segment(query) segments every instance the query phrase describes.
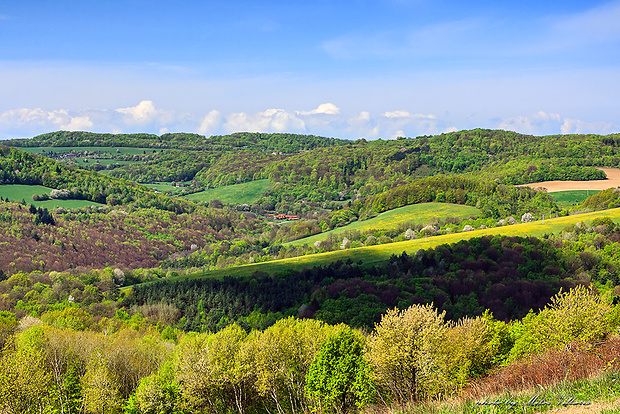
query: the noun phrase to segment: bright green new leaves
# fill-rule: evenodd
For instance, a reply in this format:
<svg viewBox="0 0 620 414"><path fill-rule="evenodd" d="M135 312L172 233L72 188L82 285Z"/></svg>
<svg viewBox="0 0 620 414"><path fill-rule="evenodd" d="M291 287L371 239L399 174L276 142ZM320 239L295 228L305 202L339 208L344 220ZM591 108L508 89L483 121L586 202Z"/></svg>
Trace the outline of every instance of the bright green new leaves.
<svg viewBox="0 0 620 414"><path fill-rule="evenodd" d="M44 413L48 403L52 386L52 375L45 370L43 355L33 347L21 347L17 349L9 345L4 348L0 362L0 412L12 414L39 413Z"/></svg>
<svg viewBox="0 0 620 414"><path fill-rule="evenodd" d="M390 309L376 327L374 333L369 337L368 344L369 350L367 357L377 376L378 385L400 403L407 403L426 396L436 394L447 379L445 371L442 367L444 353L442 349L446 336L446 327L444 323L445 312L440 314L430 305L414 305L405 310Z"/></svg>
<svg viewBox="0 0 620 414"><path fill-rule="evenodd" d="M618 325L620 308L611 306L604 298L582 285L578 285L577 287L567 292L561 292L551 299L551 303L537 314L531 312L520 322L513 325L513 333L515 337L515 343L509 355L509 362L524 356L565 345L573 341L586 342L601 340Z"/></svg>
<svg viewBox="0 0 620 414"><path fill-rule="evenodd" d="M340 331L335 337L331 337L323 346L310 367L306 380L306 390L309 396L314 402L314 411L345 413L356 407L361 408L372 399L372 391L369 366L363 357L364 337L358 332L347 328Z"/></svg>

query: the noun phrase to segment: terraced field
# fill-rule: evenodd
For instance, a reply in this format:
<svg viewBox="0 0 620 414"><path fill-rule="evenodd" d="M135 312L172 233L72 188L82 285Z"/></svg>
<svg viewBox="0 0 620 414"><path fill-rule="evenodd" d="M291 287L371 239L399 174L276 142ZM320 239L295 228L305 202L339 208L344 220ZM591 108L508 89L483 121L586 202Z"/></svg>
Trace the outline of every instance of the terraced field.
<svg viewBox="0 0 620 414"><path fill-rule="evenodd" d="M262 196L265 192L269 190L271 186L268 179L263 179L249 182L211 189L189 195L185 197L192 200L207 202L217 199L227 204L252 204Z"/></svg>
<svg viewBox="0 0 620 414"><path fill-rule="evenodd" d="M273 261L251 264L225 269L216 269L177 278L178 280L190 278L217 277L247 277L256 272L261 272L272 275L281 275L290 272L321 265L325 265L340 260L350 260L369 266L387 261L393 255L399 255L405 252L409 254L415 254L418 250L432 248L444 244L452 244L456 242L486 235L500 235L525 237L530 236L542 236L546 234L558 233L566 227L581 222L590 222L598 217L610 217L615 223L620 223L620 208L615 209L593 212L545 220L508 226L430 237L426 240L422 239L330 252Z"/></svg>
<svg viewBox="0 0 620 414"><path fill-rule="evenodd" d="M325 240L331 235L339 235L348 231L352 231L356 230L362 232L394 229L399 225L409 222L424 225L437 218L442 219L449 217L456 217L460 219L464 219L477 215L481 212L475 207L443 203L434 203L426 203L410 205L385 212L371 219L363 221L358 221L343 227L337 228L330 231L287 243L287 245L295 246L310 245L319 240Z"/></svg>

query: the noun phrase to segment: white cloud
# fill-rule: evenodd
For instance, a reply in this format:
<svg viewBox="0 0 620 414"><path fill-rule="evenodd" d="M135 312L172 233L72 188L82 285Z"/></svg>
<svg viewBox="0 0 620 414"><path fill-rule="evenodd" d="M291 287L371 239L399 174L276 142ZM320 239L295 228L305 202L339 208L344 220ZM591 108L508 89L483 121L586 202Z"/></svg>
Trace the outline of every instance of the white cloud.
<svg viewBox="0 0 620 414"><path fill-rule="evenodd" d="M267 109L269 110L252 115L243 112L230 114L226 119L224 125L224 129L229 132L241 131L262 132L306 132L306 123L294 114L281 109Z"/></svg>
<svg viewBox="0 0 620 414"><path fill-rule="evenodd" d="M389 111L384 113L383 116L390 118L398 118L421 119L436 119L436 116L431 114L420 114L422 113L411 114L410 112L403 110L397 110L395 111Z"/></svg>
<svg viewBox="0 0 620 414"><path fill-rule="evenodd" d="M585 122L577 119L565 118L561 126L561 134L579 134L584 133L607 134L614 132L613 124L609 122Z"/></svg>
<svg viewBox="0 0 620 414"><path fill-rule="evenodd" d="M87 130L94 125L88 116L81 116L77 117L71 118L70 122L61 126L61 129L71 131L82 131Z"/></svg>
<svg viewBox="0 0 620 414"><path fill-rule="evenodd" d="M46 111L40 108L31 109L27 108L10 110L0 114L0 128L5 129L23 129L28 130L34 128L50 129L52 130L56 129L71 130L71 131L85 129L92 127L93 123L88 116L74 116L70 115L68 110L63 109L50 111Z"/></svg>
<svg viewBox="0 0 620 414"><path fill-rule="evenodd" d="M216 110L212 110L203 118L200 125L196 131L200 134L207 135L211 135L215 133L221 124L222 117L221 112Z"/></svg>
<svg viewBox="0 0 620 414"><path fill-rule="evenodd" d="M116 112L123 114L128 115L130 119L136 122L141 123L145 123L149 122L162 113L161 111L156 109L152 101L148 100L143 100L137 105L133 107L122 108L116 109Z"/></svg>
<svg viewBox="0 0 620 414"><path fill-rule="evenodd" d="M503 120L499 123L498 128L522 133L533 134L551 134L559 132L562 122L562 118L559 114L540 111L530 115L521 115Z"/></svg>
<svg viewBox="0 0 620 414"><path fill-rule="evenodd" d="M496 127L502 129L515 131L516 132L537 135L592 133L597 134L609 134L614 132L614 124L610 122L591 122L570 118L565 118L556 113L548 113L540 111L530 115L522 115L500 121Z"/></svg>
<svg viewBox="0 0 620 414"><path fill-rule="evenodd" d="M331 103L324 103L319 105L316 109L309 111L297 111L296 113L300 115L313 115L317 114L336 115L340 114L340 109L335 105Z"/></svg>

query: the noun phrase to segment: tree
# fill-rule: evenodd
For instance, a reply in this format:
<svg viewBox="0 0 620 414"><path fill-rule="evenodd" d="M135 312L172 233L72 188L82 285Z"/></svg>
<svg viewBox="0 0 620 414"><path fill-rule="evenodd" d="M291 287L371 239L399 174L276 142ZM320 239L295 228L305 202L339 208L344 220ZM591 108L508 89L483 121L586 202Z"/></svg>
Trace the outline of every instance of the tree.
<svg viewBox="0 0 620 414"><path fill-rule="evenodd" d="M440 314L431 305L414 305L404 310L393 309L388 311L376 327L374 333L369 337L367 358L374 371L378 385L392 396L398 403L405 404L426 396L439 393L446 382L446 375L443 362L444 355L442 349L446 331L444 320L445 312Z"/></svg>
<svg viewBox="0 0 620 414"><path fill-rule="evenodd" d="M330 412L345 413L355 408L361 408L372 399L372 389L370 375L370 367L363 358L364 338L360 333L349 328L345 328L336 335L330 338L323 346L312 363L306 377L306 391L309 397L314 403L314 409L323 412Z"/></svg>
<svg viewBox="0 0 620 414"><path fill-rule="evenodd" d="M11 338L19 324L14 314L10 312L6 311L0 311L0 350L4 348L5 343Z"/></svg>
<svg viewBox="0 0 620 414"><path fill-rule="evenodd" d="M106 362L105 356L100 352L95 352L92 356L82 380L82 387L83 403L85 411L90 414L98 414L119 413L122 405L122 400L120 396L118 381L112 376Z"/></svg>
<svg viewBox="0 0 620 414"><path fill-rule="evenodd" d="M12 414L18 414L42 412L49 401L49 391L52 387L52 375L45 370L43 357L40 351L30 346L15 348L14 343L8 343L4 348L0 362L0 412Z"/></svg>
<svg viewBox="0 0 620 414"><path fill-rule="evenodd" d="M265 396L271 399L278 413L288 412L295 413L308 411L308 405L305 396L305 381L307 373L319 349L331 333L336 333L336 328L317 320L307 319L302 320L291 317L279 321L264 331L251 334L251 340L245 350L250 356L255 377L255 386L261 396Z"/></svg>

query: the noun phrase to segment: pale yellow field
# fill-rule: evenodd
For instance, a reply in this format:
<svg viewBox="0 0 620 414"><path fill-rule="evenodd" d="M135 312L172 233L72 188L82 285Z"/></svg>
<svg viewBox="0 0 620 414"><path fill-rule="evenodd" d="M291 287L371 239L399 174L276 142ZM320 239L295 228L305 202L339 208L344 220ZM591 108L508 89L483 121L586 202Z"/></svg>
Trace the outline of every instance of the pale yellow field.
<svg viewBox="0 0 620 414"><path fill-rule="evenodd" d="M548 181L536 183L532 183L523 185L535 189L544 188L548 193L569 190L603 190L614 187L620 186L620 169L600 168L599 169L605 172L607 176L607 180L575 181Z"/></svg>

